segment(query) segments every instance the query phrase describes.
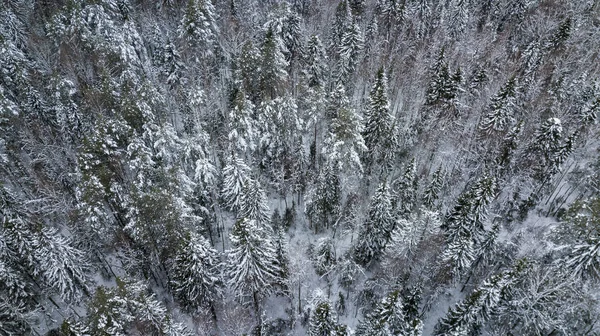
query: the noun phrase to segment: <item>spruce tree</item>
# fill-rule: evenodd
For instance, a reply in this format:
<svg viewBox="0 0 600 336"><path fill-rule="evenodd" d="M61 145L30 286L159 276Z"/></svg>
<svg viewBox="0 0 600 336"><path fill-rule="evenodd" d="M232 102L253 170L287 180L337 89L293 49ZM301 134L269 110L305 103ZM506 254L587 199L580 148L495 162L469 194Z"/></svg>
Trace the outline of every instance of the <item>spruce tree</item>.
<svg viewBox="0 0 600 336"><path fill-rule="evenodd" d="M186 308L193 311L205 307L213 307L214 302L221 296L221 290L222 280L218 269L220 265L218 252L211 246L207 239L195 233L189 233L182 243L180 248L175 257L171 274L171 284L175 295Z"/></svg>
<svg viewBox="0 0 600 336"><path fill-rule="evenodd" d="M395 223L391 201L391 197L389 189L385 183L381 183L372 199L370 204L367 218L362 226L358 237L353 248L353 258L359 265L366 266L378 259L382 253L389 239Z"/></svg>
<svg viewBox="0 0 600 336"><path fill-rule="evenodd" d="M272 28L268 28L264 40L261 51L261 59L260 76L259 74L261 92L263 99L268 100L273 99L280 95L284 90L284 86L287 81L288 74L286 70L289 64L284 55L285 47L280 37L276 35Z"/></svg>
<svg viewBox="0 0 600 336"><path fill-rule="evenodd" d="M491 134L494 132L503 132L515 122L514 116L516 101L516 79L513 75L501 88L499 92L493 97L489 107L490 111L483 119L480 125L480 129L487 134Z"/></svg>
<svg viewBox="0 0 600 336"><path fill-rule="evenodd" d="M269 221L269 208L267 202L267 197L258 180L250 178L245 180L240 199L240 204L238 214L238 218L244 218L256 221L258 225L268 225Z"/></svg>
<svg viewBox="0 0 600 336"><path fill-rule="evenodd" d="M227 251L227 264L225 268L225 273L227 274L229 287L233 290L238 298L245 303L248 297L253 303L257 314L262 298L272 293L275 287L280 281L279 277L281 269L278 263L277 258L276 250L273 244L271 234L263 228L254 220L250 220L243 218L234 223L230 237L232 248Z"/></svg>
<svg viewBox="0 0 600 336"><path fill-rule="evenodd" d="M221 193L227 207L233 210L237 210L240 208L244 185L246 184L249 178L248 175L251 169L237 155L233 154L228 163L223 170L223 187Z"/></svg>
<svg viewBox="0 0 600 336"><path fill-rule="evenodd" d="M486 279L483 284L465 299L458 303L454 308L450 308L446 316L441 319L436 326L434 335L468 335L475 328L485 323L498 308L502 300L506 298L512 286L519 281L524 271L526 270L527 264L525 260L517 260L511 269L505 270Z"/></svg>
<svg viewBox="0 0 600 336"><path fill-rule="evenodd" d="M320 172L314 185L310 190L306 197L305 212L309 220L311 225L316 233L320 232L331 227L339 215L341 204L341 190L340 181L336 169L327 164Z"/></svg>
<svg viewBox="0 0 600 336"><path fill-rule="evenodd" d="M210 0L188 0L188 1L184 16L181 21L179 29L179 36L187 41L191 45L199 48L203 48L202 53L211 54L213 45L216 42L218 30L216 23L216 11Z"/></svg>
<svg viewBox="0 0 600 336"><path fill-rule="evenodd" d="M305 68L304 73L309 87L318 87L323 88L326 82L327 64L327 55L320 39L318 35L312 35L307 43L305 61Z"/></svg>
<svg viewBox="0 0 600 336"><path fill-rule="evenodd" d="M436 201L439 199L441 190L443 186L444 180L444 173L441 165L435 172L432 177L432 179L430 183L425 190L423 196L423 203L426 207L430 209L434 209Z"/></svg>
<svg viewBox="0 0 600 336"><path fill-rule="evenodd" d="M397 143L397 139L395 119L390 113L387 89L387 77L382 67L377 73L376 78L369 95L369 104L365 113L366 118L363 136L367 149L366 162L369 166L376 165L385 165L390 162L396 149Z"/></svg>

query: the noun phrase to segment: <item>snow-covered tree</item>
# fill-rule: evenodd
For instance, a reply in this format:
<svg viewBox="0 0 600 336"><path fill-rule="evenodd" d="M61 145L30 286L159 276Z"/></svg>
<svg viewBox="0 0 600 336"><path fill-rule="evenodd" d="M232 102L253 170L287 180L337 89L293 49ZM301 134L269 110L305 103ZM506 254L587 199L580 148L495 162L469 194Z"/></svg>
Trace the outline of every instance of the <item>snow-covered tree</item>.
<svg viewBox="0 0 600 336"><path fill-rule="evenodd" d="M396 213L402 216L408 215L416 205L418 197L417 198L418 183L416 173L416 165L413 157L406 167L403 175L392 184L393 190L394 202Z"/></svg>
<svg viewBox="0 0 600 336"><path fill-rule="evenodd" d="M270 217L267 197L258 180L250 178L247 178L245 182L241 193L239 205L238 218L243 218L256 221L258 225L268 225Z"/></svg>
<svg viewBox="0 0 600 336"><path fill-rule="evenodd" d="M310 221L310 225L314 228L315 232L320 232L320 231L331 227L339 215L341 204L341 198L340 181L336 169L327 164L321 170L313 187L311 188L306 196L305 212Z"/></svg>
<svg viewBox="0 0 600 336"><path fill-rule="evenodd" d="M338 48L339 58L336 79L338 83L346 83L348 78L352 75L358 63L360 53L364 46L364 40L361 29L357 22L352 22L347 25L342 35L341 42Z"/></svg>
<svg viewBox="0 0 600 336"><path fill-rule="evenodd" d="M339 107L331 107L335 112L332 111L333 118L331 122L330 129L326 137L324 145L323 152L330 164L335 165L338 171L342 172L363 171L363 166L360 159L362 153L367 151L362 134L362 119L349 104L345 96L345 91L342 85L338 84L336 92L343 97Z"/></svg>
<svg viewBox="0 0 600 336"><path fill-rule="evenodd" d="M497 182L494 176L484 175L468 190L459 196L457 203L446 217L446 221L443 226L445 232L448 245L446 250L442 256L443 260L449 261L453 266L453 270L456 275L461 274L464 270L468 269L475 258L475 253L477 246L481 241L484 235L484 231L483 222L486 216L486 207L496 195L497 191Z"/></svg>
<svg viewBox="0 0 600 336"><path fill-rule="evenodd" d="M428 235L438 232L441 225L441 221L439 213L421 208L420 211L414 211L408 219L402 218L397 220L394 231L392 232L390 241L386 249L386 257L388 260L399 259L406 259L410 260L415 254L419 246Z"/></svg>
<svg viewBox="0 0 600 336"><path fill-rule="evenodd" d="M487 134L490 134L494 132L500 132L507 131L507 128L512 126L515 122L514 116L516 105L516 79L514 75L502 86L500 90L492 99L489 107L490 111L483 119L480 125L480 129Z"/></svg>
<svg viewBox="0 0 600 336"><path fill-rule="evenodd" d="M370 166L377 164L382 165L389 163L392 158L397 146L396 122L394 117L390 112L390 107L387 89L387 77L382 67L377 73L376 78L369 95L369 102L365 116L365 126L363 132L363 136L365 144L368 149L366 163Z"/></svg>
<svg viewBox="0 0 600 336"><path fill-rule="evenodd" d="M225 270L228 280L228 284L233 290L241 301L245 303L248 297L253 301L257 313L261 300L266 296L273 292L274 286L280 282L280 267L277 260L276 248L273 244L271 234L263 228L254 220L250 220L243 218L234 223L230 236L232 247L227 253L227 264Z"/></svg>
<svg viewBox="0 0 600 336"><path fill-rule="evenodd" d="M346 328L346 326L338 324L338 318L332 305L328 300L322 300L314 305L314 309L311 313L308 326L307 335L312 336L344 336L348 335Z"/></svg>
<svg viewBox="0 0 600 336"><path fill-rule="evenodd" d="M211 54L213 46L217 41L218 28L216 24L216 12L215 8L210 0L188 0L184 16L181 20L178 31L180 38L185 39L190 45L204 49L198 51L204 54Z"/></svg>
<svg viewBox="0 0 600 336"><path fill-rule="evenodd" d="M191 233L185 237L175 257L171 274L171 285L176 296L179 300L187 309L194 310L206 307L213 309L213 303L220 297L222 281L219 269L220 264L218 252L211 246L207 239L195 233Z"/></svg>
<svg viewBox="0 0 600 336"><path fill-rule="evenodd" d="M309 39L306 47L305 64L304 77L305 75L309 87L324 87L327 79L326 75L327 71L327 62L328 58L323 45L318 35L312 35Z"/></svg>
<svg viewBox="0 0 600 336"><path fill-rule="evenodd" d="M276 34L270 26L266 33L264 41L262 45L261 53L260 78L260 86L263 99L269 100L275 98L285 91L284 85L286 84L288 76L287 68L289 64L285 57L284 51L286 51L284 43L280 37Z"/></svg>
<svg viewBox="0 0 600 336"><path fill-rule="evenodd" d="M454 308L450 308L446 316L439 320L435 330L435 335L467 335L476 327L480 326L487 321L498 308L502 300L506 298L509 293L510 289L520 278L526 269L527 265L526 261L521 259L516 261L515 265L511 269L505 270L485 280L482 285L466 298L457 304Z"/></svg>
<svg viewBox="0 0 600 336"><path fill-rule="evenodd" d="M435 202L439 199L442 188L444 184L444 171L441 165L434 173L431 181L425 190L423 194L423 204L430 209L435 208Z"/></svg>
<svg viewBox="0 0 600 336"><path fill-rule="evenodd" d="M358 237L353 248L353 256L355 261L359 264L365 266L378 259L383 252L389 239L395 224L391 200L391 195L389 189L385 183L381 183L371 201L369 208L368 216L362 226Z"/></svg>
<svg viewBox="0 0 600 336"><path fill-rule="evenodd" d="M333 242L330 238L325 237L318 240L312 250L311 255L312 261L315 268L316 273L321 276L329 272L335 265L336 261L336 257Z"/></svg>
<svg viewBox="0 0 600 336"><path fill-rule="evenodd" d="M236 210L240 208L244 185L246 184L249 178L250 169L241 158L234 154L233 153L228 163L223 170L223 187L221 193L227 207L233 210Z"/></svg>

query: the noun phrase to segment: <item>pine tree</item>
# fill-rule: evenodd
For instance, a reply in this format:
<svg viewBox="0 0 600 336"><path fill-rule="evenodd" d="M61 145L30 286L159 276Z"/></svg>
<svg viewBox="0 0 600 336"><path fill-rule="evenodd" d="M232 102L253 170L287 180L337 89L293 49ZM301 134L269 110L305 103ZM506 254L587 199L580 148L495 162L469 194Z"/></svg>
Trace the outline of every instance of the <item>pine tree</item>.
<svg viewBox="0 0 600 336"><path fill-rule="evenodd" d="M417 202L417 196L418 182L416 176L416 166L414 157L408 164L403 175L398 180L393 182L394 204L396 209L396 213L402 216L406 216L411 213Z"/></svg>
<svg viewBox="0 0 600 336"><path fill-rule="evenodd" d="M232 248L227 251L227 260L226 273L228 277L228 284L233 290L239 299L243 302L245 298L251 297L258 314L258 309L261 299L273 292L273 287L280 282L279 274L281 270L277 260L276 250L269 232L259 226L255 220L243 219L238 220L234 225L230 237Z"/></svg>
<svg viewBox="0 0 600 336"><path fill-rule="evenodd" d="M365 144L368 149L366 162L370 166L374 164L386 164L390 162L396 149L397 143L397 139L395 119L390 113L387 89L387 77L384 72L383 68L380 68L377 75L369 96L369 104L365 113L366 119L363 135Z"/></svg>
<svg viewBox="0 0 600 336"><path fill-rule="evenodd" d="M365 266L369 265L372 261L377 260L382 253L389 239L395 224L395 220L393 216L390 191L386 184L381 183L371 201L367 218L362 227L353 249L353 256L355 261L360 265Z"/></svg>
<svg viewBox="0 0 600 336"><path fill-rule="evenodd" d="M389 262L395 259L409 259L414 257L419 246L428 235L438 232L441 225L441 221L439 213L422 208L412 213L408 219L401 218L397 221L396 226L391 235L390 241L386 249L386 258Z"/></svg>
<svg viewBox="0 0 600 336"><path fill-rule="evenodd" d="M306 197L305 212L310 221L310 224L314 229L316 233L326 229L330 228L339 215L341 204L341 196L340 181L336 170L327 164L321 171L318 176L314 186L310 190Z"/></svg>
<svg viewBox="0 0 600 336"><path fill-rule="evenodd" d="M228 135L229 145L231 150L236 150L238 154L244 156L247 154L252 153L256 148L257 138L257 129L255 122L252 118L255 106L246 95L242 86L236 92L228 118Z"/></svg>
<svg viewBox="0 0 600 336"><path fill-rule="evenodd" d="M212 247L206 238L194 233L189 233L186 237L175 257L171 274L171 285L174 291L175 295L186 308L192 311L204 307L212 306L215 301L221 296L221 290L222 280L220 276L218 268L220 265L218 252Z"/></svg>
<svg viewBox="0 0 600 336"><path fill-rule="evenodd" d="M312 336L345 336L348 334L344 325L339 325L337 322L337 316L330 302L326 301L319 301L316 305L311 313L309 320L309 327L308 325L307 335Z"/></svg>
<svg viewBox="0 0 600 336"><path fill-rule="evenodd" d="M444 182L444 173L441 165L435 172L432 177L431 182L425 190L423 196L423 204L430 209L434 209L436 201L439 199L440 195Z"/></svg>
<svg viewBox="0 0 600 336"><path fill-rule="evenodd" d="M349 104L345 96L345 91L341 83L335 92L342 97L339 106L331 106L332 114L332 119L329 132L325 140L323 151L329 162L340 172L355 171L362 173L363 167L360 159L360 155L367 151L362 134L362 119Z"/></svg>
<svg viewBox="0 0 600 336"><path fill-rule="evenodd" d="M312 35L309 39L306 50L304 74L307 80L309 87L318 87L323 88L326 82L327 64L327 58L328 58L322 43L318 35Z"/></svg>
<svg viewBox="0 0 600 336"><path fill-rule="evenodd" d="M233 154L228 163L223 170L223 187L221 193L227 207L233 210L239 209L241 205L241 201L243 193L243 188L249 179L248 175L251 169L237 155Z"/></svg>
<svg viewBox="0 0 600 336"><path fill-rule="evenodd" d="M480 129L487 134L490 134L494 132L503 132L515 122L514 115L516 96L516 79L513 75L502 87L498 93L493 97L489 107L491 111L485 116L480 125Z"/></svg>
<svg viewBox="0 0 600 336"><path fill-rule="evenodd" d="M448 26L447 28L453 38L458 39L464 31L467 25L469 18L469 8L470 2L467 0L454 0L449 3L448 8Z"/></svg>
<svg viewBox="0 0 600 336"><path fill-rule="evenodd" d="M454 308L450 308L447 314L437 324L434 335L467 335L470 331L486 322L498 307L503 299L505 299L510 289L520 278L527 266L526 260L517 260L511 269L506 270L490 277L484 283L465 299L457 304Z"/></svg>
<svg viewBox="0 0 600 336"><path fill-rule="evenodd" d="M354 72L358 63L360 51L364 48L364 38L357 22L351 22L345 29L342 35L341 42L338 49L339 56L339 60L337 74L337 83L346 83Z"/></svg>
<svg viewBox="0 0 600 336"><path fill-rule="evenodd" d="M98 287L94 296L89 305L87 316L90 334L102 336L122 336L140 333L181 336L187 336L191 335L182 324L175 322L166 309L153 295L147 293L147 288L143 283L116 278L116 287L108 288Z"/></svg>
<svg viewBox="0 0 600 336"><path fill-rule="evenodd" d="M284 92L284 86L287 81L288 74L286 70L289 64L284 55L285 47L280 37L276 35L272 28L269 28L266 33L261 52L260 81L260 86L263 99L269 100L275 98Z"/></svg>
<svg viewBox="0 0 600 336"><path fill-rule="evenodd" d="M315 268L316 273L320 276L322 276L329 272L335 266L336 260L335 252L333 242L330 238L320 238L315 245L311 254L313 265Z"/></svg>
<svg viewBox="0 0 600 336"><path fill-rule="evenodd" d="M486 207L496 195L497 191L497 183L494 176L483 175L471 188L459 196L457 203L449 213L446 218L446 223L442 226L446 233L447 249L443 254L442 259L448 261L452 264L454 274L460 274L470 267L475 257L475 252L483 238L485 230L484 231L483 222L486 216Z"/></svg>
<svg viewBox="0 0 600 336"><path fill-rule="evenodd" d="M267 204L267 197L258 180L250 178L245 181L240 198L240 202L238 214L238 218L245 218L251 220L255 220L258 225L268 225L269 221L269 208Z"/></svg>
<svg viewBox="0 0 600 336"><path fill-rule="evenodd" d="M208 54L212 53L211 49L216 42L218 30L216 23L216 11L210 0L188 0L187 6L178 31L180 38L184 39L191 45L199 48L203 48L202 52Z"/></svg>
<svg viewBox="0 0 600 336"><path fill-rule="evenodd" d="M408 316L406 308L400 290L394 290L384 297L374 310L374 311L367 315L364 321L357 327L357 335L366 335L370 336L381 335L396 335L400 336L411 335L417 336L421 335L422 323L418 317Z"/></svg>

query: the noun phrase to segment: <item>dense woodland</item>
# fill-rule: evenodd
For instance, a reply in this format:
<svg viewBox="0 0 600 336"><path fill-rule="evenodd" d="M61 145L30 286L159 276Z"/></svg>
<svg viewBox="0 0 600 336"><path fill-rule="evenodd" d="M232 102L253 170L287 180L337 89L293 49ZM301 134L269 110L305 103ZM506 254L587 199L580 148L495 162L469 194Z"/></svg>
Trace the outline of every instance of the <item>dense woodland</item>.
<svg viewBox="0 0 600 336"><path fill-rule="evenodd" d="M0 0L0 335L306 335L315 336L600 335L600 170L598 114L600 110L600 2L587 0Z"/></svg>

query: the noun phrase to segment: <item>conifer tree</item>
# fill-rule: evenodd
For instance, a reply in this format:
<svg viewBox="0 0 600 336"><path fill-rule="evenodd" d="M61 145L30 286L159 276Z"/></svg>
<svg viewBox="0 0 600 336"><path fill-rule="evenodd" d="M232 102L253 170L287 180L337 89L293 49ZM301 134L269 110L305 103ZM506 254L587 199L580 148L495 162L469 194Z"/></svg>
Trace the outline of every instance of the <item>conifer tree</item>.
<svg viewBox="0 0 600 336"><path fill-rule="evenodd" d="M213 45L216 41L217 37L218 29L216 25L216 11L210 0L188 0L188 1L184 16L181 21L179 29L179 36L187 41L191 45L200 48L205 48L200 52L207 54L211 54Z"/></svg>
<svg viewBox="0 0 600 336"><path fill-rule="evenodd" d="M363 225L353 248L353 257L356 262L363 266L369 265L372 261L377 260L382 253L389 239L395 223L391 201L391 197L389 189L385 183L381 183L371 201L369 208L368 216Z"/></svg>
<svg viewBox="0 0 600 336"><path fill-rule="evenodd" d="M430 183L425 190L423 196L423 204L430 209L433 209L437 200L439 199L441 190L443 186L444 180L444 173L441 165L435 172L432 177L432 179Z"/></svg>
<svg viewBox="0 0 600 336"><path fill-rule="evenodd" d="M330 302L323 300L318 302L311 313L309 320L307 335L312 336L345 336L348 334L345 326L337 324L337 315Z"/></svg>
<svg viewBox="0 0 600 336"><path fill-rule="evenodd" d="M238 214L238 218L245 218L251 220L255 220L258 225L268 225L269 221L269 208L267 204L267 197L258 180L250 178L245 180L240 199L240 204Z"/></svg>
<svg viewBox="0 0 600 336"><path fill-rule="evenodd" d="M495 196L497 192L497 183L495 177L484 175L468 190L459 196L457 203L449 213L446 218L446 223L442 226L445 231L448 246L442 257L445 260L451 262L455 274L460 274L469 267L475 258L475 253L484 235L484 231L483 222L486 216L486 208Z"/></svg>
<svg viewBox="0 0 600 336"><path fill-rule="evenodd" d="M321 171L318 176L314 186L310 190L306 197L305 212L310 221L310 225L314 228L315 232L319 232L330 227L338 217L341 205L341 198L340 181L336 169L327 164Z"/></svg>
<svg viewBox="0 0 600 336"><path fill-rule="evenodd" d="M416 166L414 157L408 164L403 175L393 184L394 201L397 214L404 216L408 215L416 205L417 199L417 190L418 188L416 174Z"/></svg>
<svg viewBox="0 0 600 336"><path fill-rule="evenodd" d="M514 115L516 96L516 79L513 75L501 88L499 92L493 97L489 107L490 111L481 122L480 129L487 134L505 131L515 122Z"/></svg>
<svg viewBox="0 0 600 336"><path fill-rule="evenodd" d="M362 134L362 119L349 104L345 96L345 91L341 83L335 92L342 97L339 106L330 106L333 118L331 121L330 129L325 141L323 151L330 163L335 166L338 171L342 172L363 171L363 166L360 159L360 155L367 151Z"/></svg>
<svg viewBox="0 0 600 336"><path fill-rule="evenodd" d="M353 22L348 24L343 33L342 36L338 51L339 55L339 60L336 80L339 83L346 83L348 79L353 73L356 68L359 59L359 55L364 46L364 39L360 28L357 22Z"/></svg>
<svg viewBox="0 0 600 336"><path fill-rule="evenodd" d="M457 304L455 308L450 308L447 314L438 323L435 330L435 335L451 335L462 334L467 335L476 327L480 326L487 321L509 293L510 288L519 280L527 266L526 260L517 260L512 268L501 272L488 278L484 283L465 299Z"/></svg>
<svg viewBox="0 0 600 336"><path fill-rule="evenodd" d="M305 61L305 69L304 71L309 87L318 87L323 88L326 82L327 64L327 58L328 58L322 43L318 35L312 35L307 42Z"/></svg>
<svg viewBox="0 0 600 336"><path fill-rule="evenodd" d="M313 265L315 268L317 274L321 276L329 272L334 266L336 262L336 258L335 253L333 242L330 238L320 238L315 245L312 252Z"/></svg>
<svg viewBox="0 0 600 336"><path fill-rule="evenodd" d="M390 113L387 89L387 77L382 67L380 68L377 75L369 96L369 104L365 113L366 118L363 136L365 144L368 149L366 162L370 166L376 164L386 164L390 162L397 145L397 139L395 119Z"/></svg>
<svg viewBox="0 0 600 336"><path fill-rule="evenodd" d="M207 239L195 233L189 233L185 238L174 260L171 276L171 285L174 291L175 295L186 308L192 311L204 307L211 307L213 310L213 303L220 297L222 281L218 268L220 265L218 253L215 249L211 247Z"/></svg>
<svg viewBox="0 0 600 336"><path fill-rule="evenodd" d="M242 85L236 92L229 115L228 122L228 137L230 144L230 149L235 150L241 155L243 156L250 153L256 149L257 135L257 128L252 117L254 113L254 104L247 98Z"/></svg>
<svg viewBox="0 0 600 336"><path fill-rule="evenodd" d="M281 282L279 276L281 270L277 260L276 248L273 244L271 234L260 226L255 220L250 220L243 218L234 223L230 237L232 248L227 251L227 260L226 272L228 279L228 284L233 290L238 298L243 302L249 297L253 303L257 314L262 298L272 293L275 285Z"/></svg>
<svg viewBox="0 0 600 336"><path fill-rule="evenodd" d="M251 169L237 155L233 154L228 163L223 170L223 187L221 193L227 207L233 210L239 209L241 205L241 201L243 193L243 188L249 179L248 175Z"/></svg>
<svg viewBox="0 0 600 336"><path fill-rule="evenodd" d="M272 28L268 28L261 50L260 82L260 86L263 99L269 100L275 98L284 92L284 86L287 81L288 74L286 70L289 64L285 57L284 53L285 47L280 37L276 35Z"/></svg>

